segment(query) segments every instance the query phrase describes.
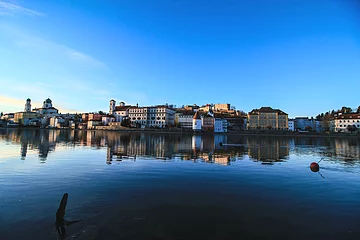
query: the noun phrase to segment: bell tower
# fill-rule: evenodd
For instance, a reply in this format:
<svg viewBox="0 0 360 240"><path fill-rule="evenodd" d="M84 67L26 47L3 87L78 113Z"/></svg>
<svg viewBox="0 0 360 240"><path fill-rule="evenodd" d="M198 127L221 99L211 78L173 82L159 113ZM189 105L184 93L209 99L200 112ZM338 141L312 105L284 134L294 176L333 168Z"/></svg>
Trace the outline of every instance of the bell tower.
<svg viewBox="0 0 360 240"><path fill-rule="evenodd" d="M116 101L112 99L111 101L110 99L109 113L110 115L114 114L115 109Z"/></svg>
<svg viewBox="0 0 360 240"><path fill-rule="evenodd" d="M26 101L25 108L24 107L24 112L31 112L31 100L29 97Z"/></svg>

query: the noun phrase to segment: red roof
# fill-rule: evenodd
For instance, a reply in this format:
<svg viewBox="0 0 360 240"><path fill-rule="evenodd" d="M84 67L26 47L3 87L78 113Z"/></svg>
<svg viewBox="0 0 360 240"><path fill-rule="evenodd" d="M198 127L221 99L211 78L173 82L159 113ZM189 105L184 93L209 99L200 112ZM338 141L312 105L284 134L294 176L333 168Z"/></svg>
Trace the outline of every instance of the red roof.
<svg viewBox="0 0 360 240"><path fill-rule="evenodd" d="M124 111L128 110L131 106L116 106L115 109L115 111Z"/></svg>

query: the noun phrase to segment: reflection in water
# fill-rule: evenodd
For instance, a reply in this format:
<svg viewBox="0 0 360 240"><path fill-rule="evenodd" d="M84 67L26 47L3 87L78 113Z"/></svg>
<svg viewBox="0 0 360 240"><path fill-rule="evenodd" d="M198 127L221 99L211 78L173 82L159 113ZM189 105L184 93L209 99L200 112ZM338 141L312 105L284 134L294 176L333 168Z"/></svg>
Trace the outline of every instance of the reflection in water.
<svg viewBox="0 0 360 240"><path fill-rule="evenodd" d="M0 158L0 210L0 239L55 239L54 214L57 210L56 231L60 239L177 239L293 239L295 235L300 239L359 239L360 233L357 226L360 214L358 203L360 196L359 168L349 164L358 164L360 140L355 138L262 137L225 134L213 135L209 134L199 135L150 133L91 131L0 129L0 147L2 151ZM66 207L67 193L58 207L59 197L65 192L71 193L71 206ZM82 221L68 227L67 215ZM117 167L107 165L124 159L130 159ZM308 169L311 162L321 163L318 168ZM34 156L47 164L33 164ZM214 164L188 164L184 161L210 163ZM270 164L269 168L258 163ZM320 172L324 173L325 179L321 178ZM288 159L283 164L274 164ZM220 167L216 164L228 166Z"/></svg>
<svg viewBox="0 0 360 240"><path fill-rule="evenodd" d="M289 143L288 139L277 138L261 137L255 137L257 138L252 138L247 140L247 144L249 149L248 153L251 158L265 162L270 162L268 163L282 161L287 158L288 155L289 157Z"/></svg>
<svg viewBox="0 0 360 240"><path fill-rule="evenodd" d="M106 163L111 164L112 160L144 158L155 158L164 160L178 158L183 160L200 161L224 165L228 165L237 159L242 159L247 155L253 160L267 163L280 162L286 160L291 152L295 154L310 155L316 154L320 157L337 157L346 161L360 159L360 140L355 138L346 138L342 139L334 138L286 137L245 136L235 135L226 135L222 134L214 135L210 134L200 135L178 134L168 134L125 132L89 131L61 130L42 130L0 129L0 139L20 144L20 158L25 161L28 151L37 150L40 162L45 162L49 154L55 150L57 145L74 148L81 146L89 146L95 149L107 148ZM222 145L221 143L235 144L237 146Z"/></svg>

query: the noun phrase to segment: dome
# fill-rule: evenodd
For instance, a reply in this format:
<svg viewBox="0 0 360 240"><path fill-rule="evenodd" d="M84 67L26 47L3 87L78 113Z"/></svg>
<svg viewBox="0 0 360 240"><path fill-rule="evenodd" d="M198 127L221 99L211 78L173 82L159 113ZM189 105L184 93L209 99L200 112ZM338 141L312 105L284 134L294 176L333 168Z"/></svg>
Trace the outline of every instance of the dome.
<svg viewBox="0 0 360 240"><path fill-rule="evenodd" d="M50 100L49 98L45 100L45 103L47 103L51 104L52 103L51 98Z"/></svg>
<svg viewBox="0 0 360 240"><path fill-rule="evenodd" d="M29 97L26 101L30 102L31 100Z"/></svg>

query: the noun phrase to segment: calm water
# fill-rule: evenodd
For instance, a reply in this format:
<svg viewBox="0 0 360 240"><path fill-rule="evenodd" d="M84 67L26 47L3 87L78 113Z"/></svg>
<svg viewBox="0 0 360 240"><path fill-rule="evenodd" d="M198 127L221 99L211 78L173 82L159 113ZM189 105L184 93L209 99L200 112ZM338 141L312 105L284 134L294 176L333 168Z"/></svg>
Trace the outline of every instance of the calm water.
<svg viewBox="0 0 360 240"><path fill-rule="evenodd" d="M70 194L65 218L82 221L66 227L68 239L265 239L360 239L360 139L269 137L212 135L196 136L186 135L98 132L91 131L85 132L65 131L0 129L0 239L57 239L54 222L55 214L62 196L66 192ZM310 171L309 163L321 160L319 173ZM230 147L224 143L237 145Z"/></svg>

